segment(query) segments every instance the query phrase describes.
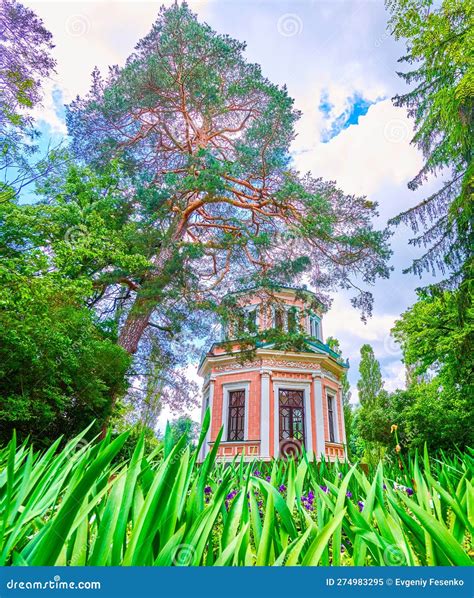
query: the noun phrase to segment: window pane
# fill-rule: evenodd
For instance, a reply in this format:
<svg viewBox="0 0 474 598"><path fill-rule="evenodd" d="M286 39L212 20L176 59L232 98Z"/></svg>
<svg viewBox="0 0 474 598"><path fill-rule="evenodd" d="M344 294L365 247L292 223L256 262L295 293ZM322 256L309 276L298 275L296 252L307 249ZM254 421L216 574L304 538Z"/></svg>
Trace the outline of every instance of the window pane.
<svg viewBox="0 0 474 598"><path fill-rule="evenodd" d="M333 402L333 397L329 396L327 398L328 408L328 412L329 432L330 442L334 442L335 440L334 423Z"/></svg>
<svg viewBox="0 0 474 598"><path fill-rule="evenodd" d="M244 440L245 410L245 390L240 390L229 391L229 405L228 409L229 413L228 426L228 441L240 441Z"/></svg>
<svg viewBox="0 0 474 598"><path fill-rule="evenodd" d="M284 313L282 309L275 309L274 320L274 324L275 328L279 329L283 329L284 327Z"/></svg>
<svg viewBox="0 0 474 598"><path fill-rule="evenodd" d="M291 332L295 332L297 329L297 312L293 309L291 309L288 313L288 331Z"/></svg>
<svg viewBox="0 0 474 598"><path fill-rule="evenodd" d="M310 321L311 327L310 325L311 331L311 336L312 336L319 339L320 336L319 331L319 320L315 317L311 317Z"/></svg>
<svg viewBox="0 0 474 598"><path fill-rule="evenodd" d="M255 309L249 312L247 320L248 324L248 328L249 332L256 332L257 330L257 310Z"/></svg>
<svg viewBox="0 0 474 598"><path fill-rule="evenodd" d="M280 441L291 439L304 443L304 391L295 389L279 389L279 413L280 435Z"/></svg>

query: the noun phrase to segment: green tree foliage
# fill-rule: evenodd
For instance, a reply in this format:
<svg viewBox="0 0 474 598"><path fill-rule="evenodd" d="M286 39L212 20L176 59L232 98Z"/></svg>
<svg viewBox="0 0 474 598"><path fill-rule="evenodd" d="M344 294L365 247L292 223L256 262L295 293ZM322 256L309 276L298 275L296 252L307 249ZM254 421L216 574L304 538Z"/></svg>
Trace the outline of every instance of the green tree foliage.
<svg viewBox="0 0 474 598"><path fill-rule="evenodd" d="M60 426L62 410L83 381L86 389L98 380L97 390L102 407L94 407L94 392L82 392L83 401L90 399L91 409L78 412L85 422L93 418L102 425L113 401L129 386L128 393L111 421L116 426L120 417L130 424L152 429L163 405L175 412L196 406L198 395L196 385L185 377L185 369L201 350L194 340L210 329L197 304L191 305L182 294L181 280L170 281L166 295L162 296L160 313L154 314L140 352L128 372L126 384L124 364L130 363L127 353L117 346L117 331L133 290L133 280L138 280L150 270L149 253L154 238L145 224L137 218L129 196L124 192L118 164L110 163L100 174L89 169L72 166L63 169L60 177L47 177L38 193L43 200L33 205L18 205L14 202L3 203L0 218L0 249L3 259L3 285L11 287L12 297L4 302L1 314L5 333L9 333L9 342L4 345L8 353L21 355L29 334L32 354L51 353L54 363L43 357L39 362L51 383L50 394L58 388L57 408L54 412ZM65 332L64 344L72 343L67 353L87 379L71 374L68 361L59 359L57 350L48 344L35 347L33 331L22 330L22 318L16 304L19 300L15 293L23 298L30 284L35 284L33 290L41 295L41 301L23 304L31 325L52 341L54 326L60 326ZM8 411L22 412L21 397L30 395L29 383L25 378L22 393L7 391L13 371L21 379L23 368L29 369L26 353L23 358L10 363L10 368L2 371L2 396L9 396ZM92 363L93 355L81 357L81 347L76 338L88 340L87 334L105 339L116 360L104 353L102 363ZM27 419L26 414L22 430L35 434L45 426L40 417ZM42 391L32 378L31 383L35 388L28 400L31 409L41 410ZM72 379L73 388L61 388L61 375L66 380ZM61 318L53 317L52 310L62 305ZM86 376L87 367L98 372L98 378ZM76 429L63 427L61 431L73 433ZM9 422L5 409L0 418ZM47 374L54 364L55 376ZM98 351L93 359L100 360ZM51 335L47 333L51 320ZM23 278L16 279L19 271Z"/></svg>
<svg viewBox="0 0 474 598"><path fill-rule="evenodd" d="M360 348L361 359L359 367L359 378L357 385L361 405L374 403L377 398L383 389L383 382L379 363L375 358L373 349L370 344L365 344Z"/></svg>
<svg viewBox="0 0 474 598"><path fill-rule="evenodd" d="M474 421L471 395L451 389L444 389L439 380L436 376L433 380L415 384L404 390L398 390L390 395L389 416L390 420L398 425L399 442L403 451L417 449L422 450L425 444L433 451L441 450L452 451L456 448L463 449L473 444L473 427ZM392 448L394 443L392 439Z"/></svg>
<svg viewBox="0 0 474 598"><path fill-rule="evenodd" d="M85 301L92 291L92 282L85 278L71 279L53 265L52 259L41 249L44 237L36 208L30 206L21 208L6 201L0 207L0 283L3 291L0 300L0 394L2 398L0 412L2 439L7 440L15 427L20 437L31 435L36 442L50 442L62 434L70 437L96 419L96 431L110 411L110 394L123 391L125 386L125 373L129 365L129 356L117 345L113 327L107 321L99 322L94 313L85 306Z"/></svg>
<svg viewBox="0 0 474 598"><path fill-rule="evenodd" d="M356 416L357 433L362 439L365 452L365 457L368 462L379 459L383 453L382 447L390 442L390 424L388 408L389 404L389 396L384 386L379 363L375 357L373 349L369 344L365 344L360 348L361 358L359 369L359 378L357 385L359 395L360 407L357 411Z"/></svg>
<svg viewBox="0 0 474 598"><path fill-rule="evenodd" d="M134 355L171 287L181 284L181 295L211 304L225 293L255 281L259 285L268 280L287 281L307 273L320 292L338 287L353 288L351 276L370 284L377 276L388 276L386 234L374 231L371 222L376 206L364 198L343 195L334 185L308 175L302 178L291 166L289 148L294 135L294 124L299 117L286 90L271 83L263 75L259 66L244 59L245 45L198 22L185 3L167 8L162 10L150 33L140 41L124 67L112 67L106 80L95 70L90 93L69 105L67 120L75 154L97 168L119 155L131 179L128 194L142 224L149 231L148 259L151 267L140 276L128 276L133 294L120 329L119 344ZM362 291L353 301L366 312L370 311L371 295Z"/></svg>
<svg viewBox="0 0 474 598"><path fill-rule="evenodd" d="M51 33L46 30L41 20L33 11L15 0L2 0L0 6L0 202L19 196L25 187L52 171L63 158L60 148L52 149L39 159L38 154L39 133L35 130L31 110L40 104L42 97L42 87L44 80L54 72L56 63L51 54L53 46Z"/></svg>
<svg viewBox="0 0 474 598"><path fill-rule="evenodd" d="M472 398L474 394L474 324L472 304L467 308L467 317L461 317L458 307L458 300L462 290L453 292L446 291L434 297L424 293L420 293L418 302L404 313L393 329L394 337L401 343L405 363L413 368L415 380L394 402L393 417L397 415L410 446L421 446L425 441L434 448L473 445L474 409ZM419 383L415 376L420 376L423 380Z"/></svg>
<svg viewBox="0 0 474 598"><path fill-rule="evenodd" d="M184 443L194 448L197 442L199 434L200 425L190 417L186 415L184 415L173 420L169 423L169 427L173 440L174 445L183 437L185 438Z"/></svg>
<svg viewBox="0 0 474 598"><path fill-rule="evenodd" d="M428 248L423 256L415 260L408 270L420 275L425 271L439 270L450 275L445 285L455 286L472 276L474 166L473 160L474 118L474 70L471 50L474 45L474 3L461 0L445 0L436 4L433 0L386 0L391 16L389 25L396 39L406 40L407 54L400 61L413 66L413 70L399 75L413 88L408 92L395 97L395 105L407 107L409 115L414 118L416 131L412 142L424 153L425 165L409 184L410 189L416 189L432 174L449 172L448 178L435 193L392 220L393 224L404 223L409 224L417 236L409 242L418 247Z"/></svg>
<svg viewBox="0 0 474 598"><path fill-rule="evenodd" d="M406 311L397 322L393 330L394 336L401 345L405 363L414 367L414 374L421 375L431 371L440 377L444 386L454 387L458 386L466 388L473 382L474 326L472 302L468 310L469 317L465 321L461 321L457 306L457 300L459 292L444 292L440 296L432 297L425 293L419 292L419 301Z"/></svg>

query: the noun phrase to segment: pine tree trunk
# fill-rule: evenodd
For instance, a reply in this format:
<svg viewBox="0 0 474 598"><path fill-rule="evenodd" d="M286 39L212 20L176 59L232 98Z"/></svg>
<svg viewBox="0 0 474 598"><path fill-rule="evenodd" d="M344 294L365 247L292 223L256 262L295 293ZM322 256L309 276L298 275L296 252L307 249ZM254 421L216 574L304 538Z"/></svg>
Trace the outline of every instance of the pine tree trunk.
<svg viewBox="0 0 474 598"><path fill-rule="evenodd" d="M119 335L118 344L131 355L134 355L137 351L139 343L148 325L151 316L154 310L157 305L157 301L150 298L137 297L124 323Z"/></svg>
<svg viewBox="0 0 474 598"><path fill-rule="evenodd" d="M147 280L144 281L143 287L147 293L145 296L138 294L129 312L119 335L118 344L126 350L130 355L134 355L138 348L139 343L147 327L152 314L159 303L159 291L167 285L167 277L165 274L166 269L173 254L173 245L178 239L177 233L170 243L165 247L152 259L153 269L148 275ZM149 287L147 292L147 283L153 285L154 292L154 296L150 294ZM162 284L156 283L162 278Z"/></svg>
<svg viewBox="0 0 474 598"><path fill-rule="evenodd" d="M155 296L148 294L145 296L138 294L127 316L119 335L118 344L132 356L137 352L140 341L144 334L154 310L159 304L159 295L160 285L156 283L153 285L155 292ZM159 251L161 252L152 260L154 266L153 270L149 275L143 286L153 283L163 277L167 266L173 254L173 249L171 245ZM102 428L101 439L106 436L110 415L105 421ZM118 396L114 393L111 398L111 413L113 412ZM167 285L167 280L163 280L163 287Z"/></svg>

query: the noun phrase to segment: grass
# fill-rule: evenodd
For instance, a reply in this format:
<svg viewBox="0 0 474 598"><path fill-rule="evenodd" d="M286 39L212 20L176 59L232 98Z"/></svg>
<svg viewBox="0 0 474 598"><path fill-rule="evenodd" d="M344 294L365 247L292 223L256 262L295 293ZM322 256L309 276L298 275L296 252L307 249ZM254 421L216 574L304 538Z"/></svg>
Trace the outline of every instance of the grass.
<svg viewBox="0 0 474 598"><path fill-rule="evenodd" d="M60 439L45 452L37 452L26 443L18 447L15 438L0 453L0 565L188 565L213 566L244 565L471 565L474 509L473 452L436 458L412 456L401 465L379 466L366 473L357 464L275 460L272 464L234 462L230 467L215 462L218 441L202 465L195 462L208 425L209 415L195 451L184 445L184 438L173 446L169 435L157 450L145 456L143 439L139 439L130 460L119 458L128 434L89 443L83 440L87 431L59 450Z"/></svg>

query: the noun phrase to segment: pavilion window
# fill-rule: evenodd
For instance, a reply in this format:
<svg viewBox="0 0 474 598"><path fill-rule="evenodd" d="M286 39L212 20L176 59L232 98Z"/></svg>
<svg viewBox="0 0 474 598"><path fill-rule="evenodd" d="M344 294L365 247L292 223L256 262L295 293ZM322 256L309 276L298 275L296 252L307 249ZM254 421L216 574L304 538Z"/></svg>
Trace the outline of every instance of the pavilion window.
<svg viewBox="0 0 474 598"><path fill-rule="evenodd" d="M330 395L327 395L328 414L329 432L329 438L330 442L335 442L335 437L334 414L334 397Z"/></svg>
<svg viewBox="0 0 474 598"><path fill-rule="evenodd" d="M315 316L311 316L310 319L310 334L311 336L320 340L320 323L319 319Z"/></svg>
<svg viewBox="0 0 474 598"><path fill-rule="evenodd" d="M298 326L298 313L296 309L293 308L288 311L287 317L288 315L288 332L292 333L297 332Z"/></svg>
<svg viewBox="0 0 474 598"><path fill-rule="evenodd" d="M245 415L245 389L240 389L229 391L228 398L228 441L244 441Z"/></svg>
<svg viewBox="0 0 474 598"><path fill-rule="evenodd" d="M257 332L258 328L257 317L258 316L257 309L252 309L252 310L248 312L247 321L247 326L249 333L253 333Z"/></svg>
<svg viewBox="0 0 474 598"><path fill-rule="evenodd" d="M281 308L274 308L274 328L279 330L283 330L285 327L285 311Z"/></svg>

